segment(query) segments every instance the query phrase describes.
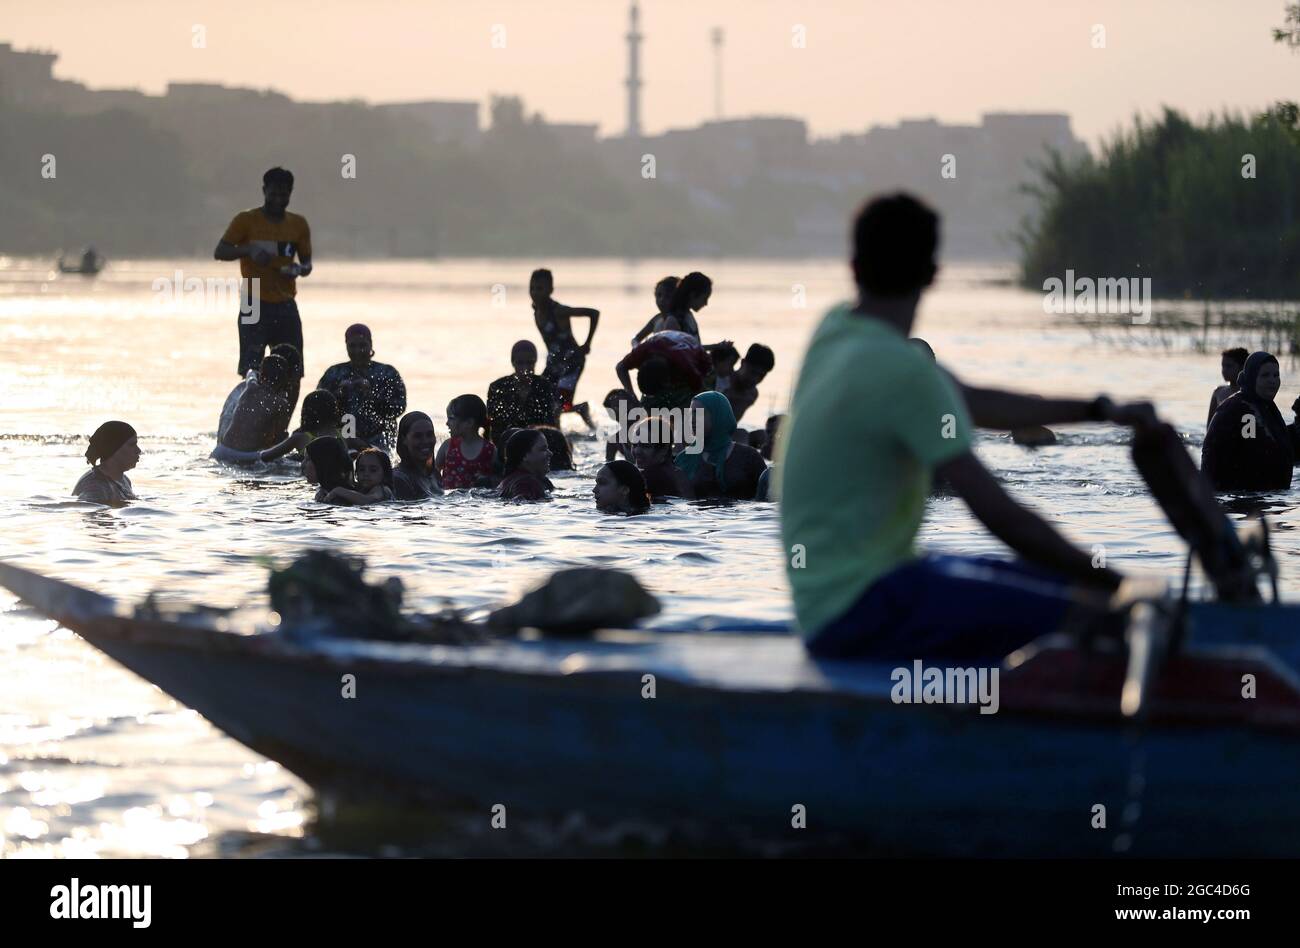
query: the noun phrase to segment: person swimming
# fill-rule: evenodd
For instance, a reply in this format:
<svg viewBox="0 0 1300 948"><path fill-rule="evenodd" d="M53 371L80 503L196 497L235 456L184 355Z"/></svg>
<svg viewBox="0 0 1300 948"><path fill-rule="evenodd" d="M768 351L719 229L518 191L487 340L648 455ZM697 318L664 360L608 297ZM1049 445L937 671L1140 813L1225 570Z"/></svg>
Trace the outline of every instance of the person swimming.
<svg viewBox="0 0 1300 948"><path fill-rule="evenodd" d="M609 415L619 426L618 430L606 440L606 462L614 461L621 453L626 460L633 460L631 446L625 439L627 432L625 428L630 413L636 405L636 397L625 388L617 388L610 391L602 402Z"/></svg>
<svg viewBox="0 0 1300 948"><path fill-rule="evenodd" d="M504 458L505 434L509 429L526 427L535 424L559 425L560 394L549 377L535 373L538 356L536 345L527 340L520 340L512 346L510 357L514 373L495 380L490 384L486 401L489 423L489 436L496 448L498 457Z"/></svg>
<svg viewBox="0 0 1300 948"><path fill-rule="evenodd" d="M500 485L500 497L504 500L518 500L539 501L547 499L547 494L555 488L546 476L550 468L551 451L542 432L534 429L523 429L512 434L506 445L505 458L505 476Z"/></svg>
<svg viewBox="0 0 1300 948"><path fill-rule="evenodd" d="M764 459L770 461L774 459L774 455L777 449L777 441L781 428L785 421L786 415L782 413L770 415L765 424L766 439L761 452Z"/></svg>
<svg viewBox="0 0 1300 948"><path fill-rule="evenodd" d="M378 502L391 501L395 499L392 487L393 471L390 459L384 450L372 446L361 450L355 458L353 469L355 488L336 486L329 490L324 499L325 503L363 506Z"/></svg>
<svg viewBox="0 0 1300 948"><path fill-rule="evenodd" d="M399 463L393 472L392 481L395 497L399 500L419 500L445 493L434 466L436 439L435 427L429 416L423 412L413 411L406 414L400 420L396 436Z"/></svg>
<svg viewBox="0 0 1300 948"><path fill-rule="evenodd" d="M483 400L474 394L465 394L453 399L447 407L447 425L450 438L439 447L435 460L435 467L444 490L461 489L490 485L494 470L495 447L483 434L487 426L487 411Z"/></svg>
<svg viewBox="0 0 1300 948"><path fill-rule="evenodd" d="M677 454L674 463L684 474L689 486L688 496L695 498L723 497L748 500L756 497L758 481L767 466L758 451L733 439L737 425L728 399L720 392L700 392L691 403L691 409L701 420L698 434L703 440L703 450L693 452L690 447Z"/></svg>
<svg viewBox="0 0 1300 948"><path fill-rule="evenodd" d="M1237 379L1243 369L1249 354L1245 348L1237 347L1223 350L1221 354L1221 374L1225 384L1216 388L1212 394L1207 415L1207 428L1219 406L1229 397L1238 391Z"/></svg>
<svg viewBox="0 0 1300 948"><path fill-rule="evenodd" d="M114 420L102 423L90 437L84 456L92 467L79 478L71 493L81 501L119 507L137 498L126 472L136 466L141 456L136 430L129 423Z"/></svg>
<svg viewBox="0 0 1300 948"><path fill-rule="evenodd" d="M673 462L673 438L665 422L654 418L647 418L637 423L629 433L634 462L642 474L648 491L653 498L681 497L689 494L689 487L685 485L685 475Z"/></svg>
<svg viewBox="0 0 1300 948"><path fill-rule="evenodd" d="M1202 449L1202 469L1218 491L1282 490L1290 487L1298 446L1296 426L1285 422L1274 401L1281 384L1279 363L1273 355L1259 350L1248 357L1237 379L1238 390L1221 402L1211 418Z"/></svg>
<svg viewBox="0 0 1300 948"><path fill-rule="evenodd" d="M758 387L774 367L774 354L770 348L756 342L750 346L737 368L717 381L716 390L724 394L730 403L736 419L738 422L758 398Z"/></svg>
<svg viewBox="0 0 1300 948"><path fill-rule="evenodd" d="M263 453L276 445L291 411L289 400L291 377L291 364L279 355L268 355L263 358L257 375L250 372L233 410L228 424L219 434L219 442L209 456L222 463L246 465L263 461Z"/></svg>
<svg viewBox="0 0 1300 948"><path fill-rule="evenodd" d="M320 503L343 503L343 501L330 499L338 489L353 490L355 486L352 462L346 445L342 438L326 436L314 438L306 447L307 458L302 469L308 482L319 485L314 499Z"/></svg>
<svg viewBox="0 0 1300 948"><path fill-rule="evenodd" d="M260 461L271 462L294 451L302 451L318 438L335 438L342 439L340 414L338 404L331 392L316 389L303 399L299 428L278 444L259 453ZM360 449L369 446L364 442L355 439L349 443L345 441L345 445Z"/></svg>
<svg viewBox="0 0 1300 948"><path fill-rule="evenodd" d="M644 477L635 465L625 460L615 460L607 463L598 471L593 489L593 494L598 511L605 513L639 514L648 511L651 500Z"/></svg>

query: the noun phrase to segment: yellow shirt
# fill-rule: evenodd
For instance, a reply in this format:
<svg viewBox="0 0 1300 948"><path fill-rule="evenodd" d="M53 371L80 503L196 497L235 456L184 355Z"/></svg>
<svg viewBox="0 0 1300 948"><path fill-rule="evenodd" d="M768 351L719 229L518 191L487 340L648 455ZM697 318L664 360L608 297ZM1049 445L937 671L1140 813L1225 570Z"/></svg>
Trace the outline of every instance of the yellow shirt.
<svg viewBox="0 0 1300 948"><path fill-rule="evenodd" d="M269 265L263 266L246 257L240 259L241 275L246 279L259 279L260 301L270 303L280 303L292 300L296 294L296 278L279 273L280 268L292 264L296 253L299 260L310 259L312 252L309 226L303 216L286 211L282 221L271 221L259 207L239 212L233 218L222 239L235 246L249 245L267 250L274 256Z"/></svg>

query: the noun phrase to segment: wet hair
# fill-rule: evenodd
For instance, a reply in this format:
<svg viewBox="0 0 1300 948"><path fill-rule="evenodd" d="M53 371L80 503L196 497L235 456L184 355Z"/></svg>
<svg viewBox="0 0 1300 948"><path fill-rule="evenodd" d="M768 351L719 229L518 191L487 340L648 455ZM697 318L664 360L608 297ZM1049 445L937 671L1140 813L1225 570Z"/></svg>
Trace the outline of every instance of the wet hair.
<svg viewBox="0 0 1300 948"><path fill-rule="evenodd" d="M453 399L448 407L448 413L457 417L472 420L475 424L476 431L486 429L487 425L487 410L484 402L477 394L464 394Z"/></svg>
<svg viewBox="0 0 1300 948"><path fill-rule="evenodd" d="M1243 367L1250 354L1244 347L1237 347L1223 350L1220 356L1230 359Z"/></svg>
<svg viewBox="0 0 1300 948"><path fill-rule="evenodd" d="M716 365L726 362L734 362L740 358L739 352L734 345L730 343L718 344L711 347L710 352L714 365Z"/></svg>
<svg viewBox="0 0 1300 948"><path fill-rule="evenodd" d="M278 343L270 349L270 354L283 358L288 364L293 375L300 375L303 367L301 351L291 343Z"/></svg>
<svg viewBox="0 0 1300 948"><path fill-rule="evenodd" d="M531 360L535 362L538 354L537 349L534 343L528 340L519 340L512 346L510 359L512 363L523 360L531 356Z"/></svg>
<svg viewBox="0 0 1300 948"><path fill-rule="evenodd" d="M114 454L132 438L137 436L135 429L126 422L114 420L101 424L90 437L85 457L92 466Z"/></svg>
<svg viewBox="0 0 1300 948"><path fill-rule="evenodd" d="M861 210L853 225L853 269L859 288L876 296L891 298L906 297L930 285L937 271L935 257L939 242L939 218L927 205L907 194L897 193L872 199Z"/></svg>
<svg viewBox="0 0 1300 948"><path fill-rule="evenodd" d="M628 499L634 513L642 513L649 509L651 502L644 477L639 469L629 461L623 460L615 460L604 465L605 469L609 471L619 485L628 488Z"/></svg>
<svg viewBox="0 0 1300 948"><path fill-rule="evenodd" d="M545 441L545 436L540 430L529 428L516 431L506 442L504 472L508 475L519 469L523 459L536 445L539 440Z"/></svg>
<svg viewBox="0 0 1300 948"><path fill-rule="evenodd" d="M307 394L303 399L300 418L300 430L314 432L326 427L340 427L340 410L335 396L327 390L317 389Z"/></svg>
<svg viewBox="0 0 1300 948"><path fill-rule="evenodd" d="M415 460L409 453L406 442L410 429L416 421L422 420L427 421L432 425L432 420L426 413L418 411L412 411L403 415L399 422L396 437L396 449L399 459L399 463L413 467L417 467ZM426 473L433 468L434 455L431 455L426 469Z"/></svg>
<svg viewBox="0 0 1300 948"><path fill-rule="evenodd" d="M352 463L346 446L342 439L335 437L320 437L307 444L306 453L315 468L318 482L321 488L328 491L336 487L352 488L354 484Z"/></svg>
<svg viewBox="0 0 1300 948"><path fill-rule="evenodd" d="M393 485L392 468L391 460L386 452L376 447L368 447L358 453L354 462L354 471L358 468L363 457L375 457L379 460L383 473L382 484L390 489Z"/></svg>
<svg viewBox="0 0 1300 948"><path fill-rule="evenodd" d="M743 361L752 367L762 370L765 374L771 371L775 364L774 355L770 348L762 344L754 343L748 348Z"/></svg>
<svg viewBox="0 0 1300 948"><path fill-rule="evenodd" d="M292 173L285 168L277 166L266 171L263 176L263 186L282 185L292 190L294 186L294 177Z"/></svg>
<svg viewBox="0 0 1300 948"><path fill-rule="evenodd" d="M262 382L274 388L289 383L291 368L287 360L278 355L271 354L264 357L261 363L259 376Z"/></svg>
<svg viewBox="0 0 1300 948"><path fill-rule="evenodd" d="M622 388L616 388L609 391L602 403L604 407L609 408L613 407L621 402L629 400L633 398L633 394L626 389Z"/></svg>
<svg viewBox="0 0 1300 948"><path fill-rule="evenodd" d="M671 375L671 368L666 358L659 356L651 356L642 363L638 370L638 385L644 395L654 395L662 392L669 386Z"/></svg>
<svg viewBox="0 0 1300 948"><path fill-rule="evenodd" d="M529 428L540 432L545 438L552 455L550 466L553 471L573 470L572 452L567 439L559 428L549 425L531 425Z"/></svg>
<svg viewBox="0 0 1300 948"><path fill-rule="evenodd" d="M533 281L542 280L549 286L554 287L554 278L552 272L548 269L544 268L540 268L533 271L530 277L530 286Z"/></svg>
<svg viewBox="0 0 1300 948"><path fill-rule="evenodd" d="M701 272L696 271L688 274L682 279L674 291L669 303L669 311L673 313L683 312L694 298L704 292L712 290L712 280Z"/></svg>

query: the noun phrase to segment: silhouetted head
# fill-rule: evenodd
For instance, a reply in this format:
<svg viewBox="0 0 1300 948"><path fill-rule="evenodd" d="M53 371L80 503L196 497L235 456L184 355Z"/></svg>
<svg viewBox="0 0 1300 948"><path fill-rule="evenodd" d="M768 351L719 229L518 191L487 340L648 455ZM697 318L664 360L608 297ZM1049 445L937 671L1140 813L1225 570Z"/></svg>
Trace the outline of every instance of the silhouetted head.
<svg viewBox="0 0 1300 948"><path fill-rule="evenodd" d="M306 450L307 456L314 470L317 484L327 491L337 487L351 488L353 484L353 466L346 446L342 439L337 437L320 437L308 444Z"/></svg>
<svg viewBox="0 0 1300 948"><path fill-rule="evenodd" d="M732 374L741 355L731 342L713 347L710 351L715 375L719 378L723 378Z"/></svg>
<svg viewBox="0 0 1300 948"><path fill-rule="evenodd" d="M526 376L535 374L536 365L538 360L538 354L536 346L529 340L520 340L513 345L511 352L511 362L517 375Z"/></svg>
<svg viewBox="0 0 1300 948"><path fill-rule="evenodd" d="M712 293L712 280L701 272L691 272L681 279L670 299L668 312L683 313L688 309L698 311L707 305Z"/></svg>
<svg viewBox="0 0 1300 948"><path fill-rule="evenodd" d="M650 467L671 462L673 446L673 432L668 415L658 415L643 419L631 428L628 434L634 461L639 468L644 470Z"/></svg>
<svg viewBox="0 0 1300 948"><path fill-rule="evenodd" d="M612 419L618 420L621 406L627 406L624 410L624 415L630 409L633 396L628 390L621 388L616 388L609 391L603 400L603 404Z"/></svg>
<svg viewBox="0 0 1300 948"><path fill-rule="evenodd" d="M659 312L667 312L673 295L680 282L679 278L671 276L666 276L655 285L654 296Z"/></svg>
<svg viewBox="0 0 1300 948"><path fill-rule="evenodd" d="M277 166L270 169L264 173L263 182L264 207L273 214L282 214L289 204L294 185L294 175L286 169Z"/></svg>
<svg viewBox="0 0 1300 948"><path fill-rule="evenodd" d="M303 400L300 419L300 430L316 432L326 429L337 429L341 423L339 406L332 392L318 389L308 394Z"/></svg>
<svg viewBox="0 0 1300 948"><path fill-rule="evenodd" d="M1238 387L1248 400L1272 403L1280 388L1280 367L1276 358L1268 352L1258 351L1248 357L1237 380Z"/></svg>
<svg viewBox="0 0 1300 948"><path fill-rule="evenodd" d="M350 361L355 367L364 369L374 354L372 335L370 330L366 325L357 323L350 326L345 330L345 345Z"/></svg>
<svg viewBox="0 0 1300 948"><path fill-rule="evenodd" d="M889 299L904 299L917 296L932 283L937 271L936 255L939 241L939 218L929 207L910 195L900 193L874 198L863 207L854 224L852 268L860 292L864 295Z"/></svg>
<svg viewBox="0 0 1300 948"><path fill-rule="evenodd" d="M667 359L661 356L651 356L642 363L638 370L637 384L643 395L657 395L665 392L671 383L671 367Z"/></svg>
<svg viewBox="0 0 1300 948"><path fill-rule="evenodd" d="M288 342L275 344L270 350L270 354L281 357L288 363L291 375L296 378L301 376L303 367L301 351L295 346Z"/></svg>
<svg viewBox="0 0 1300 948"><path fill-rule="evenodd" d="M529 294L534 303L549 299L554 289L554 282L552 272L545 268L534 270L530 277Z"/></svg>
<svg viewBox="0 0 1300 948"><path fill-rule="evenodd" d="M282 356L271 354L263 358L259 371L259 379L262 384L282 393L287 393L292 380L290 365Z"/></svg>
<svg viewBox="0 0 1300 948"><path fill-rule="evenodd" d="M649 509L651 502L643 475L635 465L625 460L617 460L606 464L598 471L593 489L597 509L604 512L642 513Z"/></svg>
<svg viewBox="0 0 1300 948"><path fill-rule="evenodd" d="M1238 376L1241 372L1249 355L1246 349L1241 347L1224 350L1221 354L1221 373L1225 382L1235 385Z"/></svg>
<svg viewBox="0 0 1300 948"><path fill-rule="evenodd" d="M464 437L478 434L487 427L487 408L481 397L475 394L464 394L453 399L447 406L447 427L452 437Z"/></svg>
<svg viewBox="0 0 1300 948"><path fill-rule="evenodd" d="M764 345L755 343L749 347L744 358L734 373L736 381L740 386L758 385L774 367L774 355L771 349Z"/></svg>

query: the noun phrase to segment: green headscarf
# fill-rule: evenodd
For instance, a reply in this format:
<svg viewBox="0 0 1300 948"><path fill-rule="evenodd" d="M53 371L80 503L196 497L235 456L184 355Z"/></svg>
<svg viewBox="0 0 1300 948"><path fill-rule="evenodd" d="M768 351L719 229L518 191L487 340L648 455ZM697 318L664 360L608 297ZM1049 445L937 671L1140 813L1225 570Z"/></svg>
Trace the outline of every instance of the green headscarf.
<svg viewBox="0 0 1300 948"><path fill-rule="evenodd" d="M673 462L693 481L701 463L706 459L713 464L719 488L725 490L725 467L732 436L738 425L732 408L726 396L716 391L707 391L695 396L694 401L699 402L710 417L710 431L704 443L703 451L696 453L680 452Z"/></svg>

